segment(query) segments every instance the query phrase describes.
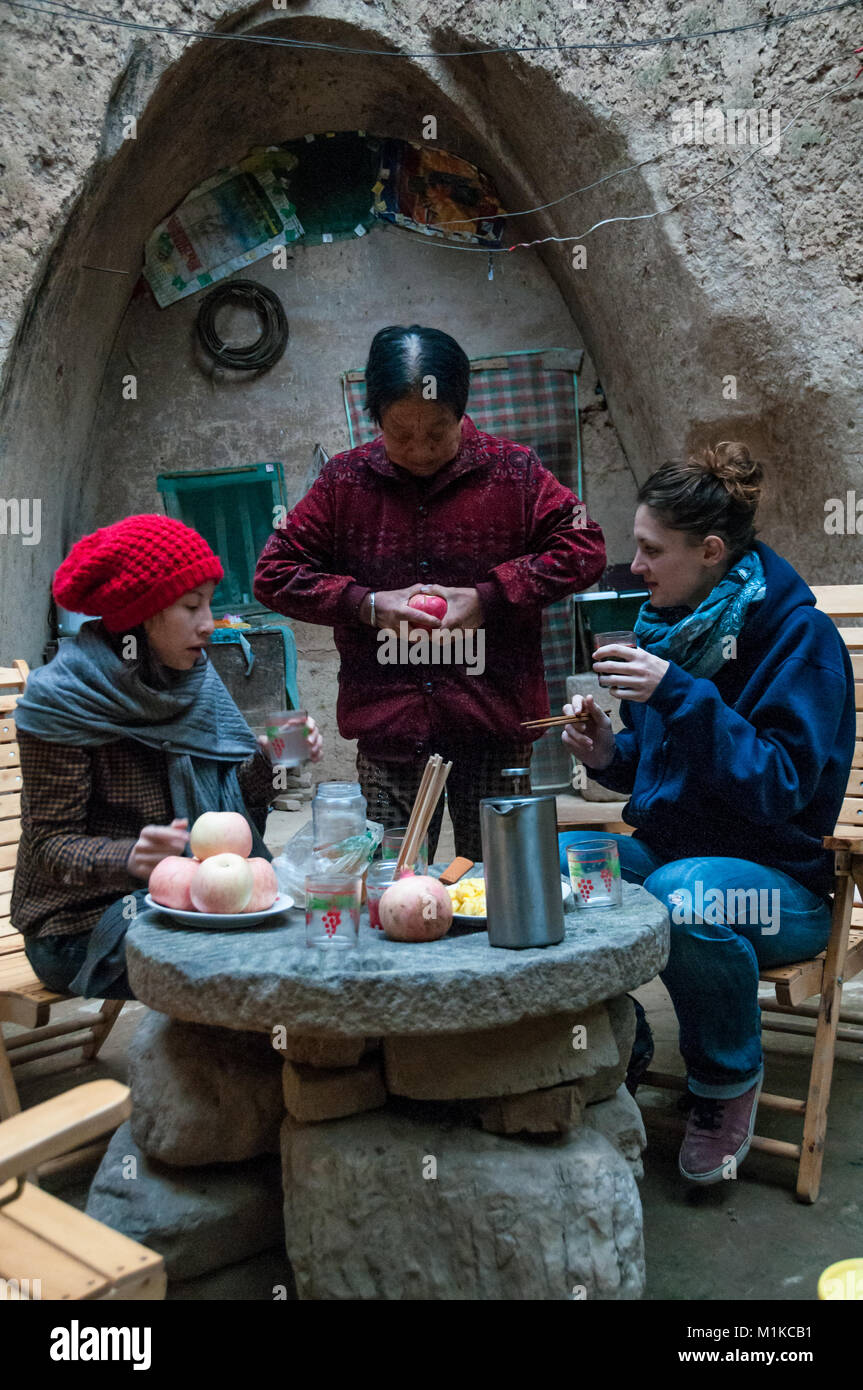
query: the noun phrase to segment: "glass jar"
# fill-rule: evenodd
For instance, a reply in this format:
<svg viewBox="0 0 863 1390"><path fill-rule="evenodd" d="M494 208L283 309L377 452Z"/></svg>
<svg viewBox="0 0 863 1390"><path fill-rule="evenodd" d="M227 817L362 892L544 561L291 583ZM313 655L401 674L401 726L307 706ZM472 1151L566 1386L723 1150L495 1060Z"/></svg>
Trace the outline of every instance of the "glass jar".
<svg viewBox="0 0 863 1390"><path fill-rule="evenodd" d="M365 834L367 801L362 794L359 782L330 782L318 782L312 805L313 827L313 845L315 852L326 847L339 843L351 837Z"/></svg>

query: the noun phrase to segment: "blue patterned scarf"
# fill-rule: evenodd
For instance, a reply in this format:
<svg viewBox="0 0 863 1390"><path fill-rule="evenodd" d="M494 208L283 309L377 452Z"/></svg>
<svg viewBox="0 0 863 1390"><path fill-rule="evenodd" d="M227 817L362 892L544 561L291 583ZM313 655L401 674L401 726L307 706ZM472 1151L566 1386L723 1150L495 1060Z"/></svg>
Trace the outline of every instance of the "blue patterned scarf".
<svg viewBox="0 0 863 1390"><path fill-rule="evenodd" d="M655 655L672 662L696 677L713 677L734 652L735 644L725 639L738 637L744 625L750 605L765 598L766 588L762 563L756 551L750 549L731 569L694 611L682 606L658 609L648 602L642 605L633 628L640 645Z"/></svg>

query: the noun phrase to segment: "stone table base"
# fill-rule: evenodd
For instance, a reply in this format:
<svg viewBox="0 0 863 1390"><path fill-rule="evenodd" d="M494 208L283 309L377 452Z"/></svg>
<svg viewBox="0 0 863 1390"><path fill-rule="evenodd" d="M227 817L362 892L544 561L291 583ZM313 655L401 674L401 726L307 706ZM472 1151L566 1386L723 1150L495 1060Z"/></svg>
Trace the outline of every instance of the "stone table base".
<svg viewBox="0 0 863 1390"><path fill-rule="evenodd" d="M175 1164L177 1192L192 1191L183 1174L191 1165L219 1164L227 1179L253 1171L281 1140L285 1239L300 1299L624 1299L640 1297L644 1282L641 1211L636 1185L645 1131L623 1081L634 1035L634 1009L625 992L655 975L668 955L668 918L664 907L642 889L625 883L622 905L600 913L567 912L565 940L548 950L495 951L482 931L411 946L387 941L363 925L358 951L329 954L306 948L300 916L241 933L178 930L157 913L143 913L131 928L126 948L131 984L140 998L158 1011L136 1035L130 1054L134 1136L153 1164L144 1164L137 1196L153 1226L146 1242L158 1250L176 1238L175 1189L165 1163ZM140 1217L116 1176L116 1153L93 1185L120 1230ZM196 1192L189 1209L193 1245L195 1213L209 1221L204 1192ZM197 1260L178 1234L172 1261ZM268 1206L258 1236L266 1242L276 1232ZM161 1241L157 1222L164 1206L171 1231Z"/></svg>
<svg viewBox="0 0 863 1390"><path fill-rule="evenodd" d="M300 1299L489 1300L639 1299L644 1289L641 1204L635 1180L626 1159L598 1130L584 1126L549 1144L502 1138L462 1124L446 1123L414 1105L410 1114L391 1105L387 1109L319 1125L299 1126L287 1118L282 1129L286 1243Z"/></svg>

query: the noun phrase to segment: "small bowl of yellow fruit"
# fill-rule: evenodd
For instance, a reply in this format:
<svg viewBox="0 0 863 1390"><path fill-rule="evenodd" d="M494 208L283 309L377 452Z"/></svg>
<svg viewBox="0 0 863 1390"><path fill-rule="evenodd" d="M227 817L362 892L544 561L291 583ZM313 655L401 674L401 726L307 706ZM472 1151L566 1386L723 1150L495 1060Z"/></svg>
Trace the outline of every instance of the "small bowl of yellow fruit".
<svg viewBox="0 0 863 1390"><path fill-rule="evenodd" d="M486 910L485 884L482 865L474 865L469 874L447 888L453 907L453 923L467 927L480 928L485 926Z"/></svg>

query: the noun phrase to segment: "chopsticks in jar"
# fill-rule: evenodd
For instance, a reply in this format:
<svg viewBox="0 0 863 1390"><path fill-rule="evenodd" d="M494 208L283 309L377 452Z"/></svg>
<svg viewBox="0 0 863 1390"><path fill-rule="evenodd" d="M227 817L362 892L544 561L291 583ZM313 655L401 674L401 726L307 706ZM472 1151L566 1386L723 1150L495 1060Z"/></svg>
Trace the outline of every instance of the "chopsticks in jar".
<svg viewBox="0 0 863 1390"><path fill-rule="evenodd" d="M420 783L396 867L396 877L415 861L421 844L427 833L434 812L445 785L452 763L443 764L441 756L436 754L429 758Z"/></svg>

